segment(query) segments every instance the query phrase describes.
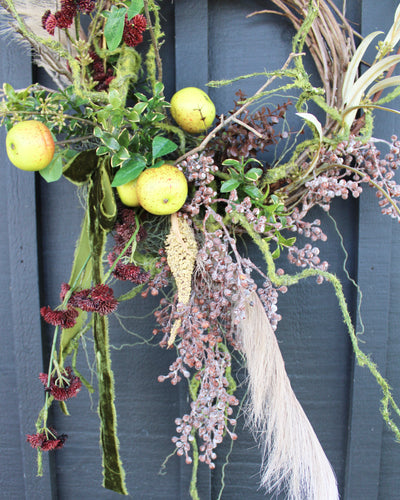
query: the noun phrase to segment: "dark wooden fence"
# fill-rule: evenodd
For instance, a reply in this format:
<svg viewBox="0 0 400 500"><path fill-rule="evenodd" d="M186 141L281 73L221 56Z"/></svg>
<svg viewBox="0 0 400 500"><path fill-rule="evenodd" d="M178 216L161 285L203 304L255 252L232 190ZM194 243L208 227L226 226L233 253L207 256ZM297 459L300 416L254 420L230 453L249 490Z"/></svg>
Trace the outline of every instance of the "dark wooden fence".
<svg viewBox="0 0 400 500"><path fill-rule="evenodd" d="M44 477L36 478L35 452L25 443L25 435L32 431L44 394L36 376L45 362L52 333L41 324L38 307L57 302L60 282L68 280L75 241L79 233L82 210L74 187L64 180L48 185L37 176L18 171L7 162L5 148L1 145L0 222L0 309L1 313L0 384L0 499L48 500L114 499L118 495L102 489L96 401L83 392L68 405L72 416L66 417L55 411L52 416L55 426L69 435L68 446L46 459ZM400 446L383 424L379 411L380 390L367 370L354 365L350 343L331 287L309 282L294 287L278 302L282 318L277 334L292 384L336 472L342 498L349 500L400 500ZM112 323L111 335L113 368L115 372L121 455L126 470L130 499L187 500L190 471L182 459L173 456L163 470L162 463L173 449L171 438L175 431L174 419L182 414L188 403L186 387L157 383L158 374L167 372L172 358L170 353L142 342L133 332L149 339L153 326L151 311L155 303L139 299L135 305L120 309L126 331L115 318ZM163 24L168 38L163 50L167 99L177 89L189 85L203 87L207 81L281 67L289 52L293 30L283 17L267 15L246 19L245 14L272 6L264 0L164 0L162 4ZM399 334L400 250L400 229L396 223L380 215L374 194L366 190L359 201L335 202L332 211L348 254L346 270L360 285L363 295L361 311L365 328L363 349L372 355L400 399L400 338ZM250 435L243 429L231 452L228 443L220 447L216 471L210 472L204 465L199 472L200 499L229 500L266 498L258 488L260 453ZM394 0L353 0L347 2L348 16L364 34L390 27L397 4ZM32 69L29 51L3 38L0 47L0 80L21 88L32 82ZM321 253L344 283L347 299L359 330L357 290L347 278L344 268L345 254L332 220L320 214L329 238L321 247ZM375 136L388 138L399 130L400 120L394 115L379 115ZM232 95L239 86L209 91L221 114L232 108ZM258 81L240 85L247 92L255 91ZM5 130L0 129L0 141L4 145ZM88 341L87 351L89 360L92 346ZM261 260L251 248L252 258ZM226 486L219 498L222 482Z"/></svg>

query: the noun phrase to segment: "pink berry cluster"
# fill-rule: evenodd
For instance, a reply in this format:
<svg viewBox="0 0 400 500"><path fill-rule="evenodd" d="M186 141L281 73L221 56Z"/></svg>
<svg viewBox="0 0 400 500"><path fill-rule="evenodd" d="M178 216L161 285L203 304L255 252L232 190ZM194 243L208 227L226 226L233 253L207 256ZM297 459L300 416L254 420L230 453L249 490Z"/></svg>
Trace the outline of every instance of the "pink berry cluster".
<svg viewBox="0 0 400 500"><path fill-rule="evenodd" d="M181 164L189 181L195 184L197 188L192 198L182 209L182 214L190 222L193 215L202 214L202 226L200 230L192 223L199 245L196 268L192 281L190 304L179 303L176 293L172 298L162 298L155 316L158 326L153 333L162 335L160 345L168 348L172 329L176 328L176 341L177 357L170 366L168 374L159 376L159 382L169 380L174 386L184 378L188 379L192 399L187 413L176 419L176 434L172 439L177 449L177 454L185 457L187 464L192 462L191 450L195 439L199 439L199 459L211 468L215 468L216 448L226 434L236 440L234 408L239 403L234 394L235 385L231 376L231 356L229 348L240 349L240 343L237 337L237 328L244 316L247 304L254 291L258 291L274 329L281 318L277 311L278 292L266 277L264 285L258 288L252 276L253 272L260 272L250 259L242 256L237 247L235 238L229 230L222 215L216 209L217 203L227 209L244 215L256 231L263 233L268 225L266 219L247 197L240 204L232 193L231 199L219 199L211 184L217 169L211 157L194 155ZM285 292L287 287L281 287L278 291Z"/></svg>

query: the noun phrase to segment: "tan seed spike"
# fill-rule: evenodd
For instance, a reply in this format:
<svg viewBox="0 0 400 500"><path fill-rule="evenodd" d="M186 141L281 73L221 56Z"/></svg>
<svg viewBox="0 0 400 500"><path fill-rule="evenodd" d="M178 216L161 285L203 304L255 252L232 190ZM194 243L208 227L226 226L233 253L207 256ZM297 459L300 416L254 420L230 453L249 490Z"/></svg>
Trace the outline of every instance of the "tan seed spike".
<svg viewBox="0 0 400 500"><path fill-rule="evenodd" d="M186 306L189 303L191 291L191 281L198 250L193 231L185 219L179 218L176 213L171 215L171 228L165 242L165 246L167 255L167 261L175 280L178 293L178 301Z"/></svg>

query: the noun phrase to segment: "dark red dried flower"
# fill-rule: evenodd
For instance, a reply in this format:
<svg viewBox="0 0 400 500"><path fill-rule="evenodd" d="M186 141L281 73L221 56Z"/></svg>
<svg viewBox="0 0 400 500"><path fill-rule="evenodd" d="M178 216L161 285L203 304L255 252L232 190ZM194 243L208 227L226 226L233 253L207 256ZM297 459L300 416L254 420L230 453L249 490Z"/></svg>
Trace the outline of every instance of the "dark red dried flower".
<svg viewBox="0 0 400 500"><path fill-rule="evenodd" d="M118 305L118 301L114 297L113 289L105 284L98 284L91 290L90 297L93 303L94 311L101 315L106 315L111 313L116 310Z"/></svg>
<svg viewBox="0 0 400 500"><path fill-rule="evenodd" d="M143 41L143 32L145 31L147 24L145 17L143 15L137 14L130 21L126 15L125 20L123 35L123 40L127 45L131 47L135 47Z"/></svg>
<svg viewBox="0 0 400 500"><path fill-rule="evenodd" d="M93 62L91 67L92 75L94 81L99 82L95 88L98 91L103 91L108 89L110 83L115 77L113 68L105 68L104 62L94 50L90 50L89 54Z"/></svg>
<svg viewBox="0 0 400 500"><path fill-rule="evenodd" d="M54 326L60 326L65 329L73 327L76 323L76 319L79 314L78 312L72 305L68 304L67 309L63 310L53 310L48 306L42 307L40 310L41 315L46 322Z"/></svg>
<svg viewBox="0 0 400 500"><path fill-rule="evenodd" d="M65 434L58 436L56 432L52 428L50 431L50 435L48 435L44 432L38 433L31 435L27 435L27 440L33 448L40 449L43 451L48 451L62 448L68 436Z"/></svg>
<svg viewBox="0 0 400 500"><path fill-rule="evenodd" d="M147 22L145 16L139 14L135 16L134 16L132 20L131 21L136 29L142 32L144 32L147 26Z"/></svg>
<svg viewBox="0 0 400 500"><path fill-rule="evenodd" d="M55 31L55 29L57 26L57 20L54 14L51 14L50 10L47 10L43 16L42 19L42 25L45 30L51 35L53 36Z"/></svg>
<svg viewBox="0 0 400 500"><path fill-rule="evenodd" d="M48 386L48 374L44 373L39 373L39 378L45 387L46 391L47 391L53 396L55 400L60 401L64 401L70 398L75 397L82 387L82 383L79 377L75 376L73 372L71 367L66 367L61 377L51 377L50 383Z"/></svg>
<svg viewBox="0 0 400 500"><path fill-rule="evenodd" d="M132 282L136 284L140 284L144 283L148 281L150 276L150 273L142 271L142 269L138 266L133 263L124 263L119 261L116 265L113 271L113 276L120 280Z"/></svg>
<svg viewBox="0 0 400 500"><path fill-rule="evenodd" d="M118 303L114 296L112 288L105 284L99 284L90 289L86 289L73 293L68 304L88 312L96 312L101 315L106 315L112 313L117 309Z"/></svg>
<svg viewBox="0 0 400 500"><path fill-rule="evenodd" d="M64 299L66 295L70 290L71 288L69 284L64 282L61 285L60 298L61 302L65 300Z"/></svg>
<svg viewBox="0 0 400 500"><path fill-rule="evenodd" d="M46 29L46 22L48 18L51 14L51 12L50 10L46 10L43 15L41 19L41 21L43 29Z"/></svg>
<svg viewBox="0 0 400 500"><path fill-rule="evenodd" d="M122 208L121 205L118 209L118 221L115 226L115 232L114 237L115 245L113 249L113 253L119 254L123 251L126 245L136 230L135 210L128 208ZM136 237L136 241L139 242L147 237L147 233L144 227L140 226ZM131 249L130 247L125 250L124 255L128 257L131 255ZM113 262L115 260L114 256Z"/></svg>
<svg viewBox="0 0 400 500"><path fill-rule="evenodd" d="M94 10L95 6L95 0L77 0L77 4L78 10L87 14L88 14Z"/></svg>

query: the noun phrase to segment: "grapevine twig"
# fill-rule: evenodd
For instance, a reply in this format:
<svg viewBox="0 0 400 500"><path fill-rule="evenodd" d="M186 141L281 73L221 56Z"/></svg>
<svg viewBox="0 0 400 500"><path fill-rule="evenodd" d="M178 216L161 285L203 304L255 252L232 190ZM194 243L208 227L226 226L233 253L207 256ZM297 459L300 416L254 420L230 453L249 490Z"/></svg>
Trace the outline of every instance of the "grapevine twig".
<svg viewBox="0 0 400 500"><path fill-rule="evenodd" d="M249 106L251 101L247 101L235 112L226 119L221 119L221 123L218 124L203 140L200 145L194 148L183 155L176 160L175 163L176 164L182 161L188 157L194 154L201 152L212 138L216 135L217 132L223 128L229 123L236 120L239 115ZM274 74L256 91L253 97L258 95L264 91L280 74ZM292 60L296 57L304 55L303 53L298 54L294 53L291 53L282 67L280 73L283 73L287 68Z"/></svg>

